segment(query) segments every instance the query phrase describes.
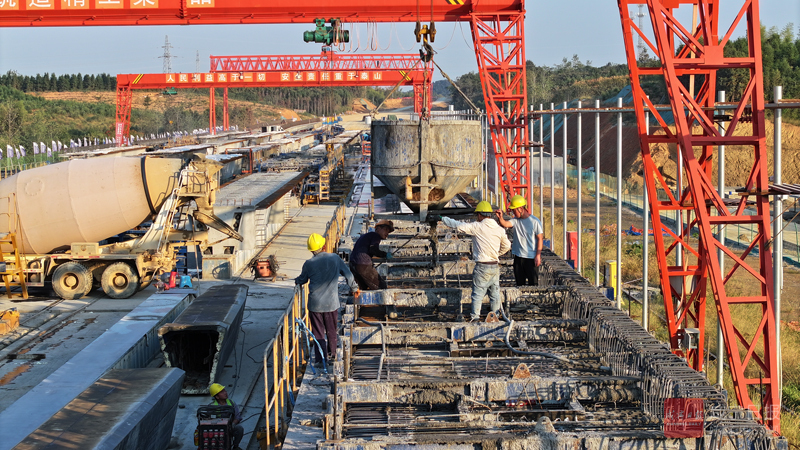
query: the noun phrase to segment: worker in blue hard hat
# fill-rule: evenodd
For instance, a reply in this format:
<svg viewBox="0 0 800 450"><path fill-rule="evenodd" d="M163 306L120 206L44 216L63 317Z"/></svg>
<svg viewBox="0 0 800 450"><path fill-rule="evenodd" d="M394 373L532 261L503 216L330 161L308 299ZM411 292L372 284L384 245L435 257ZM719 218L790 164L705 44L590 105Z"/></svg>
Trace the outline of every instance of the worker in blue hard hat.
<svg viewBox="0 0 800 450"><path fill-rule="evenodd" d="M508 207L514 217L507 221L500 210L496 211L498 223L505 228L512 228L513 238L511 251L514 258L513 265L516 285L521 286L525 285L538 286L538 274L541 263L541 254L543 242L543 228L540 220L531 214L527 207L527 200L522 195L514 195Z"/></svg>
<svg viewBox="0 0 800 450"><path fill-rule="evenodd" d="M301 285L309 282L309 291L307 304L314 337L325 350L326 354L321 354L319 346L315 346L315 364L321 367L323 359L328 360L335 358L338 341L337 333L338 317L338 312L340 305L338 290L339 277L344 276L352 292L357 299L360 292L351 272L339 256L325 251L326 238L316 233L312 233L307 240L307 247L313 256L303 264L301 273L295 280L295 285Z"/></svg>
<svg viewBox="0 0 800 450"><path fill-rule="evenodd" d="M499 276L499 257L511 248L511 244L506 235L505 229L492 219L494 213L491 204L485 201L480 201L476 207L477 221L469 223L462 222L446 217L438 217L447 226L455 229L459 232L472 236L472 251L475 267L473 271L472 304L471 320L480 320L481 305L484 297L488 291L491 311L497 313L501 306Z"/></svg>
<svg viewBox="0 0 800 450"><path fill-rule="evenodd" d="M230 406L235 410L231 422L233 434L232 439L232 448L235 450L241 450L239 446L238 446L244 435L244 428L240 423L242 420L240 407L228 397L228 394L224 386L218 383L212 383L209 388L209 393L214 400L211 404L215 406L222 405Z"/></svg>

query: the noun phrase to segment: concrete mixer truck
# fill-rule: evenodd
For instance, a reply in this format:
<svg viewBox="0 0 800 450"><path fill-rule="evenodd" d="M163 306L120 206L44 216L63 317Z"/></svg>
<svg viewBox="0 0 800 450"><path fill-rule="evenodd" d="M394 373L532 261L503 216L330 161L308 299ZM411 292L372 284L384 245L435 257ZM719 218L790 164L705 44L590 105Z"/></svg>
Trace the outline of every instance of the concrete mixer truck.
<svg viewBox="0 0 800 450"><path fill-rule="evenodd" d="M127 298L147 286L160 274L172 271L176 264L178 249L185 245L207 246L207 227L214 228L233 238L243 239L238 233L213 214L213 207L217 185L216 173L223 167L220 163L197 156L186 158L139 156L72 160L24 171L0 181L0 234L15 233L26 283L30 287L44 287L50 284L57 295L65 299L82 298L97 284L111 298ZM153 222L140 237L118 238L149 220ZM14 251L4 243L2 249L7 267L15 265L16 259L8 256Z"/></svg>

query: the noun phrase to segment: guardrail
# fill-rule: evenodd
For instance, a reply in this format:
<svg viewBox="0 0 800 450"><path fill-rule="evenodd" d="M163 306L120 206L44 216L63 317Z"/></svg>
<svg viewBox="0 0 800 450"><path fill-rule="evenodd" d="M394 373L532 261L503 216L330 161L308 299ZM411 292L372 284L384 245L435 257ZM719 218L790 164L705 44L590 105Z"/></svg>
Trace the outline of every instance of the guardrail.
<svg viewBox="0 0 800 450"><path fill-rule="evenodd" d="M325 251L331 253L336 253L339 241L345 227L345 216L346 210L344 205L340 204L335 211L333 216L326 226L326 230L323 237L326 238Z"/></svg>
<svg viewBox="0 0 800 450"><path fill-rule="evenodd" d="M271 448L279 442L288 427L288 416L294 403L295 396L299 389L299 380L304 372L303 368L307 361L309 354L309 343L303 341L303 334L295 324L299 319L309 328L310 324L307 307L307 298L308 292L307 285L296 287L291 303L287 308L275 336L267 345L264 352L263 364L265 388L266 420L266 440L267 448Z"/></svg>
<svg viewBox="0 0 800 450"><path fill-rule="evenodd" d="M299 389L299 382L304 372L303 368L309 359L310 343L305 339L302 331L298 329L297 322L302 321L309 330L311 326L307 307L308 285L300 286L296 286L291 303L286 309L275 335L269 342L264 350L263 363L265 390L266 428L266 443L269 449L279 442L288 428L288 416L294 403L294 399ZM325 250L335 254L337 249L340 237L344 230L346 208L340 204L327 224L324 234L326 241Z"/></svg>

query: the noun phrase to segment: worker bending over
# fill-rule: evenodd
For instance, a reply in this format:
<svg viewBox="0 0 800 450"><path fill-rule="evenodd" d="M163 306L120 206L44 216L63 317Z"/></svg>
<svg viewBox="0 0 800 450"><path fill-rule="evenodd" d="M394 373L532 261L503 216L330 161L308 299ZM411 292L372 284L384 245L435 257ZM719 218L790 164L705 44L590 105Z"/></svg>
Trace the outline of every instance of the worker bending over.
<svg viewBox="0 0 800 450"><path fill-rule="evenodd" d="M228 398L228 394L224 386L214 382L209 388L209 393L214 399L211 405L215 406L224 405L230 406L235 410L231 421L233 434L232 445L232 450L241 450L239 446L244 434L244 428L240 423L242 419L240 410L237 404Z"/></svg>
<svg viewBox="0 0 800 450"><path fill-rule="evenodd" d="M295 280L295 285L309 284L309 291L307 304L314 337L320 345L314 347L315 351L315 364L321 367L323 359L330 360L336 357L338 313L340 306L338 291L338 285L339 275L344 276L352 292L357 299L360 292L351 272L339 256L324 251L326 239L317 233L312 233L307 240L307 247L313 256L304 263L300 274ZM325 356L320 353L320 346L327 352Z"/></svg>
<svg viewBox="0 0 800 450"><path fill-rule="evenodd" d="M496 211L498 223L505 228L512 228L513 232L512 253L514 257L513 266L516 286L538 286L538 273L541 262L541 255L543 239L543 228L539 219L528 212L526 199L520 195L514 195L508 208L514 217L506 221L501 210Z"/></svg>
<svg viewBox="0 0 800 450"><path fill-rule="evenodd" d="M375 231L369 232L361 236L356 242L350 256L350 267L360 288L366 290L370 290L387 289L386 281L379 275L376 269L373 265L372 258L375 257L391 259L394 256L389 252L383 252L379 247L381 241L387 238L390 233L394 231L393 222L388 220L381 220L375 226Z"/></svg>
<svg viewBox="0 0 800 450"><path fill-rule="evenodd" d="M472 236L472 249L475 266L473 273L472 302L471 320L480 320L481 304L488 290L491 311L497 313L501 306L500 291L500 285L499 256L507 252L511 246L505 231L496 221L492 220L493 212L491 205L485 201L480 201L476 208L477 222L465 223L446 217L441 217L441 221L447 226L455 229L459 232Z"/></svg>

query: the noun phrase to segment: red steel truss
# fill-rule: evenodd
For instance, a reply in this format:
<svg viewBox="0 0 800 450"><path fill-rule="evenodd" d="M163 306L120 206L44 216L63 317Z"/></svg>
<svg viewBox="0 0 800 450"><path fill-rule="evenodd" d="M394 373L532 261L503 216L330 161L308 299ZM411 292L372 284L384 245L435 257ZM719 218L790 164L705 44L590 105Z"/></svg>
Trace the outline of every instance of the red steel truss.
<svg viewBox="0 0 800 450"><path fill-rule="evenodd" d="M472 24L472 32L491 133L493 147L500 172L503 189L508 197L518 194L528 197L529 177L529 155L526 151L528 142L526 113L527 103L526 62L524 48L524 11L517 14L511 15L505 20L500 14L490 15L473 15Z"/></svg>
<svg viewBox="0 0 800 450"><path fill-rule="evenodd" d="M318 17L338 17L345 23L412 22L468 22L472 24L473 37L495 151L499 164L501 182L507 195L527 194L529 181L526 175L529 160L527 152L528 138L524 114L526 108L524 44L524 0L439 0L420 6L418 0L398 0L387 2L309 0L303 1L221 0L88 0L81 2L50 0L8 0L0 4L0 26L7 27L159 25L242 24L312 23ZM119 109L116 122L121 123Z"/></svg>
<svg viewBox="0 0 800 450"><path fill-rule="evenodd" d="M413 68L424 68L429 71L434 64L422 62L417 54L346 55L342 55L331 51L325 51L318 55L265 55L243 56L210 56L210 72L259 71L273 71L288 70L292 71L349 70L387 70L391 69L402 70L409 70Z"/></svg>
<svg viewBox="0 0 800 450"><path fill-rule="evenodd" d="M225 72L162 74L117 74L117 93L116 128L117 142L130 135L130 115L132 90L175 88L185 89L192 88L210 88L210 130L215 129L214 106L214 88L224 88L223 110L227 110L227 88L269 87L332 86L413 86L415 94L427 97L427 102L415 98L415 110L420 113L425 103L430 109L430 100L429 89L431 77L431 67L420 66L406 70L389 69L355 70L278 70L255 72ZM223 120L227 130L227 112Z"/></svg>
<svg viewBox="0 0 800 450"><path fill-rule="evenodd" d="M780 431L779 407L780 395L776 341L769 205L767 196L768 176L758 0L745 0L732 24L721 24L719 18L719 0L618 0L631 79L650 207L654 230L669 229L661 214L682 214L682 224L677 231L654 234L671 344L673 351L686 357L693 369L702 370L704 361L706 290L709 280L723 333L736 396L740 406L753 410L775 433ZM741 199L732 201L721 198L712 179L712 169L718 146L737 145L750 147L755 158ZM743 91L727 93L737 104L728 118L721 119L730 123L720 132L714 110L718 71L722 69L732 69L745 79ZM651 146L660 143L674 144L683 162L686 188L676 193L650 155ZM660 77L666 82L675 121L674 132L647 96L642 84L649 77ZM744 251L736 251L723 245L718 238L720 227L741 224L757 228L753 240ZM748 56L739 58L725 57L724 52L733 32L743 26L747 29ZM629 15L631 7L639 4L648 5L654 38L652 43ZM641 67L637 59L635 41L641 37L660 62L659 67ZM689 328L698 328L697 349L686 350L680 345ZM728 289L729 282L735 273L748 279L746 289ZM683 25L678 17L691 19L693 4L697 8L698 26ZM751 318L745 327L733 324L732 315ZM717 255L721 250L728 263L723 271ZM687 86L691 74L697 83L696 93ZM753 396L763 384L764 392L755 403ZM647 131L647 113L651 118L651 128Z"/></svg>

